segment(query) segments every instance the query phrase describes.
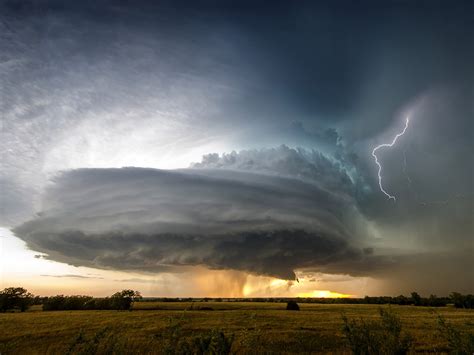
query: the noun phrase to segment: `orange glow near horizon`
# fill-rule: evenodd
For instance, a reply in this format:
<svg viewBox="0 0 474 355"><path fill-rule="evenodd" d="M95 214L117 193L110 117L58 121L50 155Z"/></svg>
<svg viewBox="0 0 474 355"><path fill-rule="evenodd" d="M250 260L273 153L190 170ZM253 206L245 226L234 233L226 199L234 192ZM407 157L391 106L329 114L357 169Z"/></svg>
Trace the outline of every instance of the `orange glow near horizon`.
<svg viewBox="0 0 474 355"><path fill-rule="evenodd" d="M303 298L349 298L353 297L353 295L345 294L334 292L327 290L315 290L311 292L300 293L296 296Z"/></svg>
<svg viewBox="0 0 474 355"><path fill-rule="evenodd" d="M299 281L285 280L267 276L250 274L244 271L230 270L212 270L201 266L183 267L177 272L148 274L115 270L106 270L73 266L39 257L40 253L28 249L25 243L14 236L9 229L0 227L0 289L16 286L25 287L35 295L48 296L59 294L71 295L76 294L85 294L98 297L104 297L126 288L138 290L146 297L294 297L333 298L357 297L361 294L377 293L368 287L369 278L352 278L345 275L321 275L300 276Z"/></svg>

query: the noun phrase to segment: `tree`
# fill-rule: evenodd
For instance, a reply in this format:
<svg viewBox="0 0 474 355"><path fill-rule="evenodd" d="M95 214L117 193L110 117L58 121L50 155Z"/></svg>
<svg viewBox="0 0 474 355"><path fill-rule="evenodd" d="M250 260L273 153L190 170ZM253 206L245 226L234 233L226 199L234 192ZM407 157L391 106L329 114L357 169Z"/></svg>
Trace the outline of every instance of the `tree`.
<svg viewBox="0 0 474 355"><path fill-rule="evenodd" d="M463 295L459 293L455 292L454 292L450 294L450 298L454 304L456 308L474 308L474 295L469 294L467 295Z"/></svg>
<svg viewBox="0 0 474 355"><path fill-rule="evenodd" d="M412 292L411 295L412 300L414 305L416 306L420 306L422 303L421 296L416 292Z"/></svg>
<svg viewBox="0 0 474 355"><path fill-rule="evenodd" d="M137 301L142 298L140 292L132 290L127 289L116 293L111 296L111 300L112 306L114 309L123 310L130 310L133 302Z"/></svg>
<svg viewBox="0 0 474 355"><path fill-rule="evenodd" d="M26 310L32 303L34 296L25 289L21 287L12 287L6 288L0 293L0 311L5 312L10 309L18 309L22 312L26 311Z"/></svg>

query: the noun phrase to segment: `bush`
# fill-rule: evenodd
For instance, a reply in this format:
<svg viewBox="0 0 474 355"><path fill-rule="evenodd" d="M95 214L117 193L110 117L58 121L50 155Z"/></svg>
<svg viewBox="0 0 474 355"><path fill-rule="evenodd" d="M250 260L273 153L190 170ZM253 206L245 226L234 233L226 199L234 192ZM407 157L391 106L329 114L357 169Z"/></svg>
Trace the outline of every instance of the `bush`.
<svg viewBox="0 0 474 355"><path fill-rule="evenodd" d="M438 297L435 295L430 295L430 296L426 301L426 305L430 307L443 307L447 305L447 303L448 303L446 298L442 298Z"/></svg>
<svg viewBox="0 0 474 355"><path fill-rule="evenodd" d="M410 348L412 343L412 337L407 333L403 333L400 319L390 310L385 310L380 308L380 321L350 320L344 315L342 316L344 322L343 331L353 353L358 355L367 354L365 355L378 354L406 354Z"/></svg>
<svg viewBox="0 0 474 355"><path fill-rule="evenodd" d="M413 305L417 306L421 306L423 303L423 301L420 295L416 292L412 292L411 294L411 298L413 303Z"/></svg>
<svg viewBox="0 0 474 355"><path fill-rule="evenodd" d="M205 311L212 311L215 310L211 307L199 307L198 310Z"/></svg>
<svg viewBox="0 0 474 355"><path fill-rule="evenodd" d="M286 310L293 310L298 311L300 310L299 306L295 301L291 300L287 302Z"/></svg>
<svg viewBox="0 0 474 355"><path fill-rule="evenodd" d="M164 340L163 353L168 355L195 354L199 355L216 354L223 355L230 354L234 339L233 335L229 336L217 329L210 330L199 335L191 337L184 337L183 330L184 318L185 314L183 312L183 316L180 319L176 320L170 318L169 326L164 330L160 336Z"/></svg>
<svg viewBox="0 0 474 355"><path fill-rule="evenodd" d="M77 335L70 344L68 349L65 353L65 355L79 355L102 354L127 354L130 348L127 338L119 337L113 328L106 327L97 330L96 332L87 334L81 329Z"/></svg>
<svg viewBox="0 0 474 355"><path fill-rule="evenodd" d="M208 332L190 339L187 346L191 351L185 353L200 354L230 354L233 341L233 336L229 337L225 335L222 331L215 329Z"/></svg>
<svg viewBox="0 0 474 355"><path fill-rule="evenodd" d="M451 293L450 298L454 304L455 308L465 308L470 309L474 308L474 295L471 294L465 295L456 292L452 292L454 293Z"/></svg>
<svg viewBox="0 0 474 355"><path fill-rule="evenodd" d="M116 293L110 297L102 298L95 298L88 296L69 296L59 295L50 297L46 297L43 301L43 310L47 311L62 310L130 310L134 301L138 300L142 297L138 291L128 290L124 290Z"/></svg>
<svg viewBox="0 0 474 355"><path fill-rule="evenodd" d="M438 324L441 335L443 337L447 340L449 352L455 354L474 354L474 334L470 333L464 333L454 328L451 324L447 323L443 316L438 315Z"/></svg>
<svg viewBox="0 0 474 355"><path fill-rule="evenodd" d="M43 305L43 311L66 310L82 310L87 309L86 305L94 299L89 296L70 296L59 295L55 296L44 298Z"/></svg>
<svg viewBox="0 0 474 355"><path fill-rule="evenodd" d="M85 306L94 300L89 296L68 296L58 295L56 296L48 297L43 300L43 311L64 310L78 310L91 309Z"/></svg>

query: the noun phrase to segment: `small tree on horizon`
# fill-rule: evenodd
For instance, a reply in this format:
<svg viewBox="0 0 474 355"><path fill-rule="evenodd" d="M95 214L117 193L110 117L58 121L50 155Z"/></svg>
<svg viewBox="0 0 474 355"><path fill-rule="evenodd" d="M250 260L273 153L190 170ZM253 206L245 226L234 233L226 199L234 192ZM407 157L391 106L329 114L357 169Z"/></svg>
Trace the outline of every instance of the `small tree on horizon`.
<svg viewBox="0 0 474 355"><path fill-rule="evenodd" d="M422 304L422 300L420 295L416 292L412 292L411 294L411 298L415 306L420 306Z"/></svg>
<svg viewBox="0 0 474 355"><path fill-rule="evenodd" d="M133 302L140 300L142 297L139 291L132 290L128 289L126 289L112 295L111 298L112 304L114 309L123 310L130 310Z"/></svg>
<svg viewBox="0 0 474 355"><path fill-rule="evenodd" d="M9 287L0 292L0 311L5 312L10 309L18 309L22 312L26 311L33 301L34 296L30 293L24 288L20 287Z"/></svg>

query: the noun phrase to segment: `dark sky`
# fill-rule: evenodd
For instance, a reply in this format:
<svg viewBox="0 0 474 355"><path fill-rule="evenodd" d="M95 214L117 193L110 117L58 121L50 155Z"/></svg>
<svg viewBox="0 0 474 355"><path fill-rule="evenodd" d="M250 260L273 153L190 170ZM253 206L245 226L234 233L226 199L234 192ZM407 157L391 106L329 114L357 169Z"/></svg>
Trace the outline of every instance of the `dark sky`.
<svg viewBox="0 0 474 355"><path fill-rule="evenodd" d="M2 196L1 224L10 228L34 250L48 253L51 259L78 265L159 272L189 265L238 270L290 279L296 271L376 277L392 281L386 292L418 284L428 292L474 291L474 280L469 272L474 245L473 206L474 98L473 1L239 1L35 1L0 1L0 108L2 116L0 185ZM408 114L411 122L394 147L379 150L383 187L398 199L390 201L379 189L372 149L379 144L388 143L402 130ZM425 279L427 271L440 274L437 284Z"/></svg>

